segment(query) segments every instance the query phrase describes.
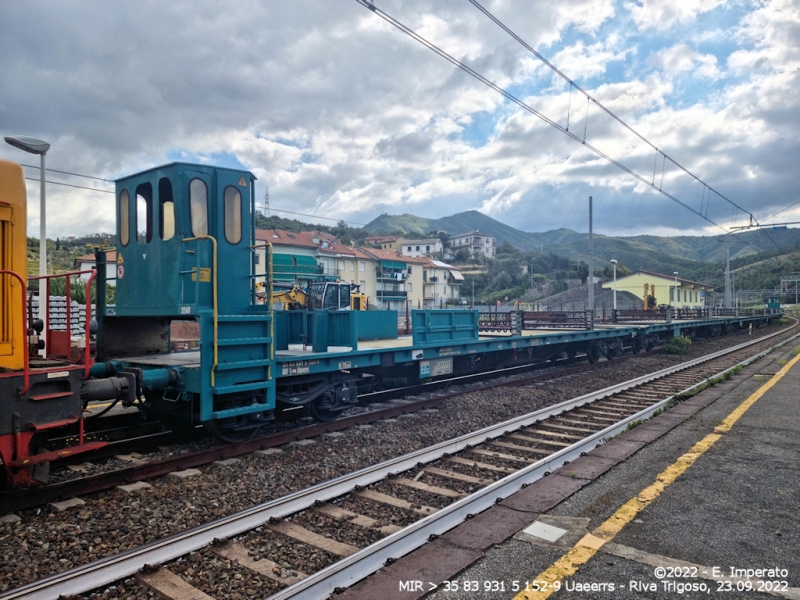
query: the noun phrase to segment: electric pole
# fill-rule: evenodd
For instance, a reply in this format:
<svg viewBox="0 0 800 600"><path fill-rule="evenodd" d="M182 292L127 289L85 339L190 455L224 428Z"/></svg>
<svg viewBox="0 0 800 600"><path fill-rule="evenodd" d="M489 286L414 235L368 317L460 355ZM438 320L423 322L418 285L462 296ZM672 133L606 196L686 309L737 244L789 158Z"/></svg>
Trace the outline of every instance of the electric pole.
<svg viewBox="0 0 800 600"><path fill-rule="evenodd" d="M725 308L732 308L731 288L730 275L730 255L729 248L727 248L727 256L725 274Z"/></svg>
<svg viewBox="0 0 800 600"><path fill-rule="evenodd" d="M589 310L592 311L591 322L592 330L594 323L594 293L593 270L593 225L592 202L592 195L589 198L589 267L588 287L589 293L588 298L589 306Z"/></svg>

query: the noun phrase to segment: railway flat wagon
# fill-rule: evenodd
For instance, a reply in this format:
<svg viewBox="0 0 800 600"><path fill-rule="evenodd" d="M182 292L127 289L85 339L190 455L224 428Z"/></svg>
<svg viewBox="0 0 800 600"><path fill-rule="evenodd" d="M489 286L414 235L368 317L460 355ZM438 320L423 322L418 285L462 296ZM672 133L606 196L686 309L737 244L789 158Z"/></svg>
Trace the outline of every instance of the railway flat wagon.
<svg viewBox="0 0 800 600"><path fill-rule="evenodd" d="M134 174L116 181L116 262L107 265L105 249L98 249L90 283L95 283L97 324L92 324L87 292L86 329L79 337L32 321L26 287L24 188L20 166L1 162L0 213L3 237L2 297L4 317L0 353L0 453L8 479L13 483L32 483L35 478L34 467L66 454L94 449L104 442L85 442L82 436L69 448L48 449L47 433L68 423L81 427L89 400L112 400L157 416L174 430L203 424L222 440L236 441L253 437L280 413L301 410L322 421L335 419L347 408L358 403L359 391L378 376L416 380L580 358L594 362L623 353L650 350L666 338L683 334L712 336L780 317L779 308L743 315L667 315L660 320L627 320L595 325L590 315L527 313L488 317L471 310L414 310L412 335L398 336L396 311L364 310L273 310L271 244L255 241L255 177L249 171L176 162ZM171 352L170 329L175 321L194 321L200 336L195 350ZM116 277L115 305L105 303L105 282L110 269ZM257 271L257 251L266 247L267 271ZM49 276L39 283L46 306Z"/></svg>

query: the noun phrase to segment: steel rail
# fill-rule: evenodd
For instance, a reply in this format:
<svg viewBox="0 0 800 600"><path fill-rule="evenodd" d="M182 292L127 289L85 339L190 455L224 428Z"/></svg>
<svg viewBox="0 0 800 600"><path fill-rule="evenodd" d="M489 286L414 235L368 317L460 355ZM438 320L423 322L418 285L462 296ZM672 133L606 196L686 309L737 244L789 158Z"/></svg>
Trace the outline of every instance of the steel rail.
<svg viewBox="0 0 800 600"><path fill-rule="evenodd" d="M465 393L470 390L462 390L442 393L430 398L361 413L326 423L319 423L272 434L237 444L222 445L199 451L171 457L57 483L48 486L16 490L0 495L0 514L37 507L62 498L78 496L109 489L113 487L163 475L179 470L197 467L214 461L227 459L340 430L437 406L447 400ZM497 382L483 386L481 390L505 386L516 386L534 382L541 382L594 369L599 365L583 365L575 367L555 370L510 381ZM174 435L167 432L163 434L154 434L146 439L123 440L116 442L108 452L121 453L133 451L140 442L144 444L159 440L159 436ZM386 392L400 393L407 388L397 388ZM108 456L106 451L99 456ZM599 363L603 366L611 363Z"/></svg>
<svg viewBox="0 0 800 600"><path fill-rule="evenodd" d="M336 590L349 587L380 569L388 561L395 560L426 544L432 536L439 536L461 524L472 515L482 512L526 486L538 481L556 469L577 459L609 439L626 431L630 423L647 419L668 404L673 397L688 392L714 377L718 377L739 366L745 366L772 351L773 347L723 370L706 379L667 397L570 446L556 452L471 494L347 557L270 596L266 600L314 600L328 596ZM696 366L702 362L692 361L685 368ZM576 408L593 400L589 400L566 409ZM778 346L800 336L798 334L782 342ZM584 397L557 406L576 402ZM683 369L669 369L673 373Z"/></svg>
<svg viewBox="0 0 800 600"><path fill-rule="evenodd" d="M309 508L318 502L329 501L414 467L419 463L428 463L515 430L625 390L713 360L761 342L787 330L773 334L578 397L360 470L153 542L23 586L0 595L0 599L55 600L62 596L83 593L131 576L147 565L164 563L212 544L215 540L230 538L261 526L273 519L280 519ZM677 395L697 387L710 378L705 379L638 412L470 495L273 595L270 600L293 598L317 599L329 595L335 588L349 586L380 568L387 559L403 556L425 543L430 535L443 533L461 523L467 516L486 509L497 501L518 491L523 484L533 483L550 472L625 430L630 422L647 418ZM748 364L800 336L796 334L778 344L719 372L714 377L741 365Z"/></svg>

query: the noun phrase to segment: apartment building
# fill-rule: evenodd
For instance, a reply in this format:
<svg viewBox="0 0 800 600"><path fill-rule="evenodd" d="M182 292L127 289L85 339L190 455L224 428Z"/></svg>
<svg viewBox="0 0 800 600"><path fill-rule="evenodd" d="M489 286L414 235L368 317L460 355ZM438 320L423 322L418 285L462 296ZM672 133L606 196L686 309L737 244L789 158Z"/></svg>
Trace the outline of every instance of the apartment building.
<svg viewBox="0 0 800 600"><path fill-rule="evenodd" d="M429 307L433 308L460 301L460 286L464 279L463 275L455 267L443 262L429 259L423 268L423 307Z"/></svg>
<svg viewBox="0 0 800 600"><path fill-rule="evenodd" d="M295 233L282 230L256 230L257 245L256 254L257 274L264 274L266 265L266 242L272 243L273 273L275 283L296 284L306 288L310 282L325 278L357 284L361 292L366 293L370 306L403 311L407 308L438 307L459 298L459 287L463 277L457 269L445 263L424 257L405 256L396 251L373 248L356 248L343 244L331 235L314 231Z"/></svg>
<svg viewBox="0 0 800 600"><path fill-rule="evenodd" d="M496 236L480 232L478 229L474 231L453 236L450 237L448 252L448 257L453 257L460 250L464 249L470 252L471 256L484 256L487 258L495 258L496 254Z"/></svg>
<svg viewBox="0 0 800 600"><path fill-rule="evenodd" d="M443 251L443 245L440 239L436 238L430 239L412 240L404 239L400 247L400 251L403 255L413 257L420 257L429 256L434 253L439 253Z"/></svg>
<svg viewBox="0 0 800 600"><path fill-rule="evenodd" d="M366 245L378 249L394 251L399 251L404 240L402 238L395 236L370 236L364 239Z"/></svg>

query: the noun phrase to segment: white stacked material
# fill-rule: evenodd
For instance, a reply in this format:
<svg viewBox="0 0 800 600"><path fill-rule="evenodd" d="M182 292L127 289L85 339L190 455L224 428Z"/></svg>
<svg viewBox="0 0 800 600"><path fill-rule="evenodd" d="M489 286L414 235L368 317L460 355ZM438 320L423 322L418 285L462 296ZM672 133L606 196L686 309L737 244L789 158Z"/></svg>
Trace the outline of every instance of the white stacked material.
<svg viewBox="0 0 800 600"><path fill-rule="evenodd" d="M86 324L86 312L85 305L73 300L68 303L66 297L60 296L50 296L50 322L49 326L51 330L66 331L67 327L67 315L69 312L71 335L80 335L85 332ZM30 304L34 320L39 318L39 301L34 297ZM91 318L96 319L96 308L95 304L91 304Z"/></svg>

